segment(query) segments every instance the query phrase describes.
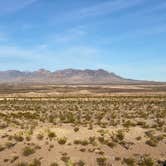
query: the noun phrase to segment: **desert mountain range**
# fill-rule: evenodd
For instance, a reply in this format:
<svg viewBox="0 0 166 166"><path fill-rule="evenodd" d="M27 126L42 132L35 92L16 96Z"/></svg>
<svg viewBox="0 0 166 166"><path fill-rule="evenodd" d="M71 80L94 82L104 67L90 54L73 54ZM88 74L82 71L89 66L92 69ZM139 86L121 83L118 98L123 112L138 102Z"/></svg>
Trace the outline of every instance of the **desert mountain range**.
<svg viewBox="0 0 166 166"><path fill-rule="evenodd" d="M122 83L137 83L141 81L138 81L124 78L119 76L114 73L101 69L95 70L88 70L90 69L82 70L72 69L58 70L53 72L43 69L41 69L36 71L31 72L23 71L12 70L4 71L0 71L0 83L8 83L13 82L24 83L45 83L64 84L103 84Z"/></svg>

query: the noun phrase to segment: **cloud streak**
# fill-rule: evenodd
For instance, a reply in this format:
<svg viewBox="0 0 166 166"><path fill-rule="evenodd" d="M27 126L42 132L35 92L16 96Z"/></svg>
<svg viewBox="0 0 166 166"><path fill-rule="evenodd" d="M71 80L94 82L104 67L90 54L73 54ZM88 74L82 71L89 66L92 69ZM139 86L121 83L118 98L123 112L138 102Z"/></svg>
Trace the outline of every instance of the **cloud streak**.
<svg viewBox="0 0 166 166"><path fill-rule="evenodd" d="M62 14L60 18L61 21L75 20L80 19L100 16L106 15L123 10L136 6L141 4L146 1L144 0L122 0L110 1L111 0L103 2L87 7L84 7L78 10L74 10L69 12L69 13Z"/></svg>
<svg viewBox="0 0 166 166"><path fill-rule="evenodd" d="M150 36L157 35L162 33L166 33L166 24L162 24L152 27L138 28L140 29L131 30L127 32L122 34L118 34L118 35L111 38L106 38L102 40L102 43L105 44L113 44L119 42L121 42L128 39L133 40L131 39L136 39L144 37L144 38Z"/></svg>
<svg viewBox="0 0 166 166"><path fill-rule="evenodd" d="M21 10L34 3L39 0L7 0L5 1L0 1L0 15L8 14L19 11L20 10Z"/></svg>
<svg viewBox="0 0 166 166"><path fill-rule="evenodd" d="M87 34L87 30L86 32L84 28L85 27L79 26L77 27L76 27L69 29L65 32L64 32L61 34L59 34L55 35L55 42L60 43L65 43L69 42L76 41L83 37Z"/></svg>
<svg viewBox="0 0 166 166"><path fill-rule="evenodd" d="M133 1L129 0L119 0L115 1L110 1L101 3L91 7L83 8L79 13L81 17L85 17L94 16L103 15L107 14L121 10L132 7L141 3L142 2L144 1L140 0L131 0Z"/></svg>

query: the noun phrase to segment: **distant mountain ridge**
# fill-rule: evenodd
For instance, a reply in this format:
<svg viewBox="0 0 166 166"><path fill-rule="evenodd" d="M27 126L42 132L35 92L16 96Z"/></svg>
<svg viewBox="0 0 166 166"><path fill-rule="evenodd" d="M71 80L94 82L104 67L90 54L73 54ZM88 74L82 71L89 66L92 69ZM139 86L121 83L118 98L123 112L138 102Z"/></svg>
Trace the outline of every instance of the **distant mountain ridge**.
<svg viewBox="0 0 166 166"><path fill-rule="evenodd" d="M139 82L139 81L127 79L119 76L114 73L101 69L96 70L84 69L86 70L70 69L58 70L53 72L43 69L39 69L39 70L31 72L27 71L7 70L9 71L0 71L0 83L10 83L14 82L19 83L45 83L64 84L102 84L121 83L134 83Z"/></svg>

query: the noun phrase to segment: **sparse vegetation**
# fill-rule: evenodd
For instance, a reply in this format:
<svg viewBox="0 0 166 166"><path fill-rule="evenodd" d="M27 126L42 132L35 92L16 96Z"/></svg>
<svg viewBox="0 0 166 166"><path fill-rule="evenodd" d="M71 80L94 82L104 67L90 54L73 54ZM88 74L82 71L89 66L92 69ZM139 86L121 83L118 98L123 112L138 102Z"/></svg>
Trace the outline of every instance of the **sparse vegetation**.
<svg viewBox="0 0 166 166"><path fill-rule="evenodd" d="M0 147L0 155L2 154L0 165L29 166L41 166L43 161L44 162L48 160L48 165L52 166L56 166L60 165L64 162L65 165L72 166L97 165L102 166L108 165L113 162L118 165L122 164L130 166L153 166L157 165L158 158L165 152L166 125L165 121L166 115L166 97L158 95L154 96L131 96L81 96L67 96L40 98L17 98L5 100L0 100L0 138L1 142ZM135 154L135 147L138 147L140 144L143 149L145 145L147 153L152 154L154 150L157 158L152 158L145 155L142 156L142 149L136 148L138 154ZM47 159L45 154L50 155L55 154L55 160L52 161L52 157ZM78 161L74 158L76 154L79 158ZM9 154L14 154L11 156L4 156L4 154ZM21 153L17 151L17 149L21 149ZM159 148L163 148L161 153ZM124 152L126 152L125 156L123 159ZM20 153L23 155L21 159ZM93 163L87 163L91 162L90 157ZM18 161L23 160L22 163Z"/></svg>

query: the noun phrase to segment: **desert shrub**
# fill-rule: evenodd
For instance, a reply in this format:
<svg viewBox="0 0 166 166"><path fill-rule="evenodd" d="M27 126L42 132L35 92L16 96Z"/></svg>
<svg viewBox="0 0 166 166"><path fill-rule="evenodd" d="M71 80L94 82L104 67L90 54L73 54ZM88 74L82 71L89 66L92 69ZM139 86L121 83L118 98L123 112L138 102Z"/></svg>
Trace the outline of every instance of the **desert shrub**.
<svg viewBox="0 0 166 166"><path fill-rule="evenodd" d="M143 156L139 162L138 163L139 166L153 166L154 165L154 161L148 156Z"/></svg>
<svg viewBox="0 0 166 166"><path fill-rule="evenodd" d="M9 159L5 159L2 161L7 162L9 161Z"/></svg>
<svg viewBox="0 0 166 166"><path fill-rule="evenodd" d="M18 142L22 142L24 140L23 136L15 134L14 137L14 139Z"/></svg>
<svg viewBox="0 0 166 166"><path fill-rule="evenodd" d="M81 140L74 140L74 144L78 144L77 145L81 143Z"/></svg>
<svg viewBox="0 0 166 166"><path fill-rule="evenodd" d="M61 138L59 138L58 141L58 143L62 145L66 143L67 142L67 138L65 137Z"/></svg>
<svg viewBox="0 0 166 166"><path fill-rule="evenodd" d="M157 146L158 142L156 139L152 138L151 138L145 142L146 144L150 146L155 147Z"/></svg>
<svg viewBox="0 0 166 166"><path fill-rule="evenodd" d="M142 138L143 137L139 136L137 137L136 138L137 142L138 141L142 139Z"/></svg>
<svg viewBox="0 0 166 166"><path fill-rule="evenodd" d="M98 166L106 166L106 162L107 158L103 157L99 157L96 159Z"/></svg>
<svg viewBox="0 0 166 166"><path fill-rule="evenodd" d="M41 161L38 159L34 159L32 163L29 164L29 166L41 166Z"/></svg>
<svg viewBox="0 0 166 166"><path fill-rule="evenodd" d="M41 149L41 146L39 145L34 145L34 149L37 149L35 150L40 149Z"/></svg>
<svg viewBox="0 0 166 166"><path fill-rule="evenodd" d="M74 166L84 166L85 164L82 160L78 160L80 161L74 163Z"/></svg>
<svg viewBox="0 0 166 166"><path fill-rule="evenodd" d="M89 137L89 143L93 145L95 144L96 137L92 136L94 137Z"/></svg>
<svg viewBox="0 0 166 166"><path fill-rule="evenodd" d="M6 149L5 148L5 147L1 145L0 146L0 152Z"/></svg>
<svg viewBox="0 0 166 166"><path fill-rule="evenodd" d="M57 136L56 135L53 131L52 131L48 131L48 137L51 139Z"/></svg>
<svg viewBox="0 0 166 166"><path fill-rule="evenodd" d="M153 136L154 131L153 130L149 130L145 132L145 135L150 138L154 137Z"/></svg>
<svg viewBox="0 0 166 166"><path fill-rule="evenodd" d="M13 138L12 134L11 136L10 134L8 137L8 140L12 140Z"/></svg>
<svg viewBox="0 0 166 166"><path fill-rule="evenodd" d="M110 147L111 148L113 148L117 145L113 142L110 141L106 142L106 145Z"/></svg>
<svg viewBox="0 0 166 166"><path fill-rule="evenodd" d="M105 141L104 137L103 136L99 136L101 137L98 137L98 141L101 143L104 143Z"/></svg>
<svg viewBox="0 0 166 166"><path fill-rule="evenodd" d="M51 123L55 124L55 117L52 115L51 114L48 118L49 123Z"/></svg>
<svg viewBox="0 0 166 166"><path fill-rule="evenodd" d="M75 122L75 118L73 113L72 112L68 112L67 114L66 112L66 118L64 119L67 119L63 122L68 123L74 123Z"/></svg>
<svg viewBox="0 0 166 166"><path fill-rule="evenodd" d="M79 127L75 127L74 130L76 132L80 131L79 130Z"/></svg>
<svg viewBox="0 0 166 166"><path fill-rule="evenodd" d="M55 148L54 147L54 145L52 143L49 147L49 149Z"/></svg>
<svg viewBox="0 0 166 166"><path fill-rule="evenodd" d="M158 162L159 166L161 165L162 166L166 166L166 160L161 161L163 160L158 160Z"/></svg>
<svg viewBox="0 0 166 166"><path fill-rule="evenodd" d="M163 137L166 137L166 136L165 136L161 134L161 135L156 136L155 138L157 141L161 141L165 138Z"/></svg>
<svg viewBox="0 0 166 166"><path fill-rule="evenodd" d="M20 162L15 165L17 166L28 166L28 163L26 162Z"/></svg>
<svg viewBox="0 0 166 166"><path fill-rule="evenodd" d="M81 152L85 152L87 150L85 148L81 148L80 150Z"/></svg>
<svg viewBox="0 0 166 166"><path fill-rule="evenodd" d="M127 120L127 121L123 123L123 126L128 128L131 127L135 126L135 123L134 123L129 120Z"/></svg>
<svg viewBox="0 0 166 166"><path fill-rule="evenodd" d="M54 162L49 165L51 166L58 166L58 163Z"/></svg>
<svg viewBox="0 0 166 166"><path fill-rule="evenodd" d="M33 148L29 147L25 147L23 150L23 154L24 156L28 156L36 152L35 151Z"/></svg>
<svg viewBox="0 0 166 166"><path fill-rule="evenodd" d="M118 130L116 134L116 138L121 141L124 139L124 134L122 130Z"/></svg>
<svg viewBox="0 0 166 166"><path fill-rule="evenodd" d="M28 142L29 140L30 142L31 138L30 136L26 136L25 138Z"/></svg>
<svg viewBox="0 0 166 166"><path fill-rule="evenodd" d="M11 148L11 147L15 146L15 143L10 142L6 142L5 145L7 148Z"/></svg>
<svg viewBox="0 0 166 166"><path fill-rule="evenodd" d="M74 140L74 144L80 144L84 146L88 145L89 144L88 140Z"/></svg>
<svg viewBox="0 0 166 166"><path fill-rule="evenodd" d="M19 157L20 156L13 156L10 162L12 163L16 161Z"/></svg>
<svg viewBox="0 0 166 166"><path fill-rule="evenodd" d="M66 163L70 160L70 157L66 155L63 155L61 158L62 161Z"/></svg>
<svg viewBox="0 0 166 166"><path fill-rule="evenodd" d="M146 122L142 121L137 121L137 125L140 126L145 126L146 124Z"/></svg>
<svg viewBox="0 0 166 166"><path fill-rule="evenodd" d="M0 123L0 129L4 129L8 127L8 124L6 123Z"/></svg>
<svg viewBox="0 0 166 166"><path fill-rule="evenodd" d="M119 157L115 157L116 162L117 161L120 161L122 159Z"/></svg>
<svg viewBox="0 0 166 166"><path fill-rule="evenodd" d="M108 133L108 130L101 129L96 132L98 132L102 135L100 136L103 136Z"/></svg>
<svg viewBox="0 0 166 166"><path fill-rule="evenodd" d="M126 165L130 166L134 166L135 164L135 160L132 158L124 158L123 161Z"/></svg>
<svg viewBox="0 0 166 166"><path fill-rule="evenodd" d="M92 130L93 129L93 125L94 124L90 123L89 124L88 130Z"/></svg>
<svg viewBox="0 0 166 166"><path fill-rule="evenodd" d="M37 139L40 140L42 140L44 136L42 133L38 133L37 135Z"/></svg>
<svg viewBox="0 0 166 166"><path fill-rule="evenodd" d="M82 140L81 143L81 145L85 146L88 145L89 142L86 140Z"/></svg>

